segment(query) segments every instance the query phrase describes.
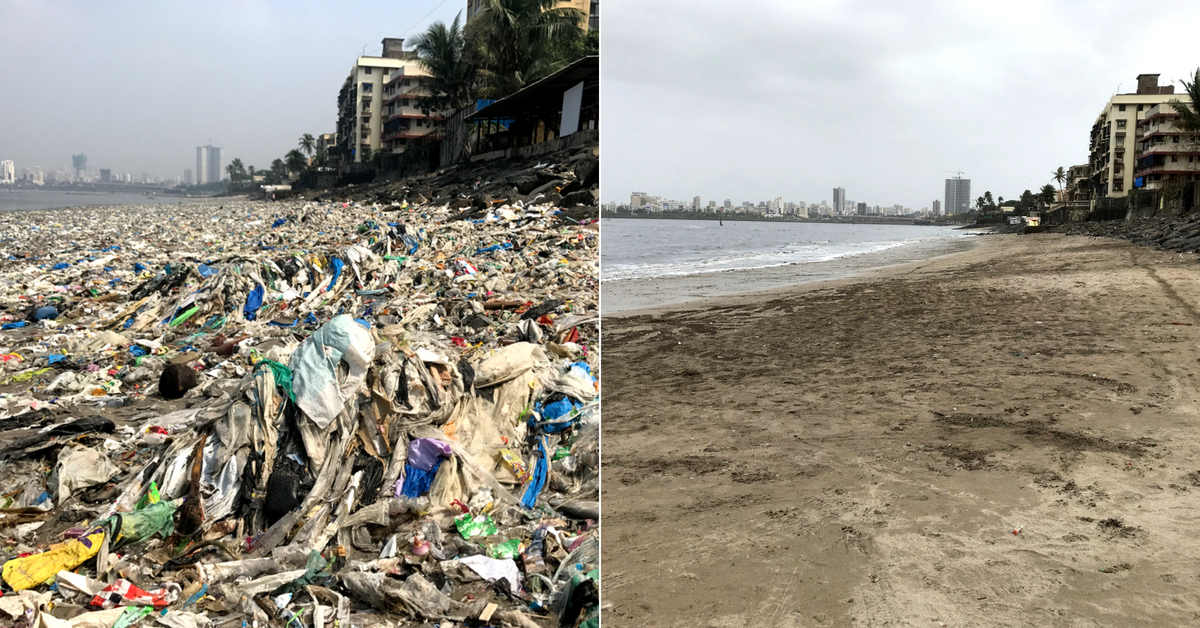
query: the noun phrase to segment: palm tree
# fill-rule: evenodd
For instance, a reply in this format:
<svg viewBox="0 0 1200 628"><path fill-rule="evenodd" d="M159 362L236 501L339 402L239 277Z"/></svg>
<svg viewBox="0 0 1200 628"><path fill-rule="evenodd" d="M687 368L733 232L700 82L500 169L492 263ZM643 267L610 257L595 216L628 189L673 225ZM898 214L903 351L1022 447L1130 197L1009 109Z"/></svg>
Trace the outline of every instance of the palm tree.
<svg viewBox="0 0 1200 628"><path fill-rule="evenodd" d="M299 140L299 149L304 152L305 155L311 156L315 149L315 140L314 136L308 133L304 133Z"/></svg>
<svg viewBox="0 0 1200 628"><path fill-rule="evenodd" d="M1037 196L1037 199L1048 208L1054 201L1056 191L1053 186L1048 183L1042 187Z"/></svg>
<svg viewBox="0 0 1200 628"><path fill-rule="evenodd" d="M320 166L325 166L328 162L328 154L324 151L317 151L312 161L313 165Z"/></svg>
<svg viewBox="0 0 1200 628"><path fill-rule="evenodd" d="M235 158L231 163L226 166L226 170L229 176L231 185L235 186L247 178L245 166L240 158Z"/></svg>
<svg viewBox="0 0 1200 628"><path fill-rule="evenodd" d="M566 39L580 37L582 33L581 23L585 16L583 12L574 8L556 7L558 0L483 0L482 10L467 27L467 36L485 63L481 73L487 84L488 96L495 98L504 97L537 79L554 71L554 46Z"/></svg>
<svg viewBox="0 0 1200 628"><path fill-rule="evenodd" d="M284 156L284 161L288 173L298 173L304 170L307 163L306 157L298 150L293 149Z"/></svg>
<svg viewBox="0 0 1200 628"><path fill-rule="evenodd" d="M270 183L276 184L281 183L283 178L287 173L287 166L283 160L278 158L272 161L270 169Z"/></svg>
<svg viewBox="0 0 1200 628"><path fill-rule="evenodd" d="M1064 168L1060 166L1052 173L1053 180L1057 182L1059 186L1059 198L1061 201L1065 201L1065 194L1063 190L1063 186L1068 176Z"/></svg>
<svg viewBox="0 0 1200 628"><path fill-rule="evenodd" d="M423 33L416 36L413 41L414 50L419 56L419 63L431 76L425 81L426 95L418 98L417 105L425 115L454 112L475 99L477 79L477 60L472 58L460 23L461 11L449 26L440 21L433 24Z"/></svg>
<svg viewBox="0 0 1200 628"><path fill-rule="evenodd" d="M1172 99L1167 103L1181 116L1175 123L1176 127L1183 131L1190 142L1200 142L1200 68L1198 68L1190 82L1186 79L1181 80L1185 92L1189 98L1189 102L1184 102L1178 99Z"/></svg>

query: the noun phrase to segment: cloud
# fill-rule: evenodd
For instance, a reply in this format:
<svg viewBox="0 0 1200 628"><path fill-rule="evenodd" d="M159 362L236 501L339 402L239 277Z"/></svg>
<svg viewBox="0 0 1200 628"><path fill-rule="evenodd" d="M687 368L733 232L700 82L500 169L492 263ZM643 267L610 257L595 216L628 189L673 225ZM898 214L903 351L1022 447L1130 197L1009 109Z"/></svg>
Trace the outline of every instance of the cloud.
<svg viewBox="0 0 1200 628"><path fill-rule="evenodd" d="M1002 3L843 1L797 2L764 0L709 4L668 0L645 3L622 0L605 3L602 30L602 146L604 153L603 200L625 200L632 189L679 199L762 200L779 196L796 201L829 201L832 187L846 187L848 198L879 205L903 204L917 209L942 196L946 171L964 170L977 190L1007 196L1045 184L1053 168L1086 162L1088 128L1115 88L1130 91L1139 72L1162 72L1164 81L1190 75L1200 60L1180 38L1161 37L1166 25L1200 17L1200 10L1188 3L1170 2L1141 6L1135 11L1117 3L1011 1Z"/></svg>

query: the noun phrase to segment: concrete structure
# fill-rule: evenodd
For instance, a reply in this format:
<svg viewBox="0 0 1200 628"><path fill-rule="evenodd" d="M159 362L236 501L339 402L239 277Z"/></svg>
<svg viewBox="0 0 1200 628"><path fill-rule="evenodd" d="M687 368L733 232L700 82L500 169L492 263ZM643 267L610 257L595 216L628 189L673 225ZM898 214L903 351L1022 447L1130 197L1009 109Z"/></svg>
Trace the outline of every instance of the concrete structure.
<svg viewBox="0 0 1200 628"><path fill-rule="evenodd" d="M382 137L383 119L384 86L391 73L406 66L415 66L415 54L402 51L403 39L393 38L383 38L383 57L359 56L338 93L338 119L336 133L337 148L347 162L361 162L364 152L369 150L372 154L384 148Z"/></svg>
<svg viewBox="0 0 1200 628"><path fill-rule="evenodd" d="M1089 144L1090 191L1093 199L1117 197L1125 197L1134 184L1135 152L1135 141L1138 123L1145 118L1148 110L1174 99L1187 100L1187 95L1174 95L1174 86L1158 86L1158 74L1142 74L1137 77L1137 91L1133 93L1117 94L1108 101L1092 126Z"/></svg>
<svg viewBox="0 0 1200 628"><path fill-rule="evenodd" d="M846 206L845 190L839 187L833 189L832 207L832 211L837 214L844 214Z"/></svg>
<svg viewBox="0 0 1200 628"><path fill-rule="evenodd" d="M936 216L941 214L941 210L942 208L940 200L936 199L932 201L932 215Z"/></svg>
<svg viewBox="0 0 1200 628"><path fill-rule="evenodd" d="M209 145L197 147L196 151L196 183L200 185L222 181L222 148Z"/></svg>
<svg viewBox="0 0 1200 628"><path fill-rule="evenodd" d="M193 171L189 168L185 168L184 173L183 180L184 184L189 185L193 185Z"/></svg>
<svg viewBox="0 0 1200 628"><path fill-rule="evenodd" d="M13 161L9 160L0 161L0 183L11 184L15 183L16 178L15 171L15 165Z"/></svg>
<svg viewBox="0 0 1200 628"><path fill-rule="evenodd" d="M429 76L428 72L418 64L415 53L409 53L404 59L404 64L389 73L383 87L382 134L381 141L384 150L392 154L403 153L409 141L422 138L433 133L440 116L426 116L417 106L417 99L427 94L425 84Z"/></svg>
<svg viewBox="0 0 1200 628"><path fill-rule="evenodd" d="M100 169L100 182L105 183L113 182L112 181L111 169Z"/></svg>
<svg viewBox="0 0 1200 628"><path fill-rule="evenodd" d="M1176 125L1180 116L1170 104L1159 104L1145 110L1145 117L1137 122L1136 133L1136 146L1134 156L1134 172L1132 182L1134 188L1160 189L1172 182L1195 181L1200 177L1200 146L1190 141Z"/></svg>
<svg viewBox="0 0 1200 628"><path fill-rule="evenodd" d="M970 179L964 179L959 176L945 180L945 214L948 215L969 212L971 203L970 193Z"/></svg>
<svg viewBox="0 0 1200 628"><path fill-rule="evenodd" d="M316 148L317 153L324 153L329 156L336 146L337 142L337 133L327 133L325 134L321 134L317 137Z"/></svg>

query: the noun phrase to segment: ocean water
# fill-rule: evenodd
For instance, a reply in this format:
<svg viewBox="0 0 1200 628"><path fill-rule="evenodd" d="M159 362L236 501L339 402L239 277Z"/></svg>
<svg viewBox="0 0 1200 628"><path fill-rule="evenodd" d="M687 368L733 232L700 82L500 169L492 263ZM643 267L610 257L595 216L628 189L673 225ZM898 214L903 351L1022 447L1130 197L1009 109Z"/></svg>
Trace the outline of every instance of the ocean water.
<svg viewBox="0 0 1200 628"><path fill-rule="evenodd" d="M125 193L69 192L58 190L13 190L0 188L0 211L42 210L74 207L104 205L138 205L187 203L204 199L161 195L150 198L141 194Z"/></svg>
<svg viewBox="0 0 1200 628"><path fill-rule="evenodd" d="M611 219L602 219L602 280L607 281L683 276L824 262L866 254L918 246L938 240L968 237L972 235L949 227L934 226L727 221L721 226L717 221L699 220Z"/></svg>

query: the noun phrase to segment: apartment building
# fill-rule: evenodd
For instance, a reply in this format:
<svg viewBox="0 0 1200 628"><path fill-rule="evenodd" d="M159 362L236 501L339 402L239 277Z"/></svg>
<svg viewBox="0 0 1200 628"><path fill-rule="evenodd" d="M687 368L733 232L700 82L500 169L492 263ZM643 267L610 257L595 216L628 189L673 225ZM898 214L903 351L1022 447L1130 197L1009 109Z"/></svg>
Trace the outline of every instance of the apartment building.
<svg viewBox="0 0 1200 628"><path fill-rule="evenodd" d="M958 177L945 179L945 199L944 210L946 215L950 215L969 212L971 204L971 180Z"/></svg>
<svg viewBox="0 0 1200 628"><path fill-rule="evenodd" d="M1170 104L1160 104L1146 109L1144 118L1137 123L1134 159L1133 188L1138 189L1160 189L1172 181L1194 181L1200 179L1200 147L1190 141L1176 125L1180 116ZM1183 96L1179 100L1188 102L1187 96Z"/></svg>
<svg viewBox="0 0 1200 628"><path fill-rule="evenodd" d="M390 154L402 154L410 141L427 136L434 132L439 116L425 116L417 106L417 99L427 93L425 84L429 76L428 72L416 62L415 57L405 58L405 64L392 71L385 82L383 98L383 121L381 141L385 150Z"/></svg>
<svg viewBox="0 0 1200 628"><path fill-rule="evenodd" d="M337 146L347 162L360 162L367 151L373 155L385 147L382 140L384 87L391 73L403 67L415 65L415 54L403 51L403 38L383 38L382 43L382 57L359 56L338 93L338 119L336 131Z"/></svg>
<svg viewBox="0 0 1200 628"><path fill-rule="evenodd" d="M1182 98L1174 93L1174 86L1158 86L1158 74L1142 74L1137 77L1137 92L1114 95L1102 109L1091 129L1089 147L1090 190L1093 198L1113 198L1126 196L1134 186L1138 124L1147 117L1149 110L1157 108L1170 100Z"/></svg>
<svg viewBox="0 0 1200 628"><path fill-rule="evenodd" d="M315 149L317 153L323 153L327 155L331 155L337 144L337 133L325 133L317 136Z"/></svg>
<svg viewBox="0 0 1200 628"><path fill-rule="evenodd" d="M9 160L0 161L0 183L8 184L12 184L16 182L15 169L15 165L13 161Z"/></svg>

